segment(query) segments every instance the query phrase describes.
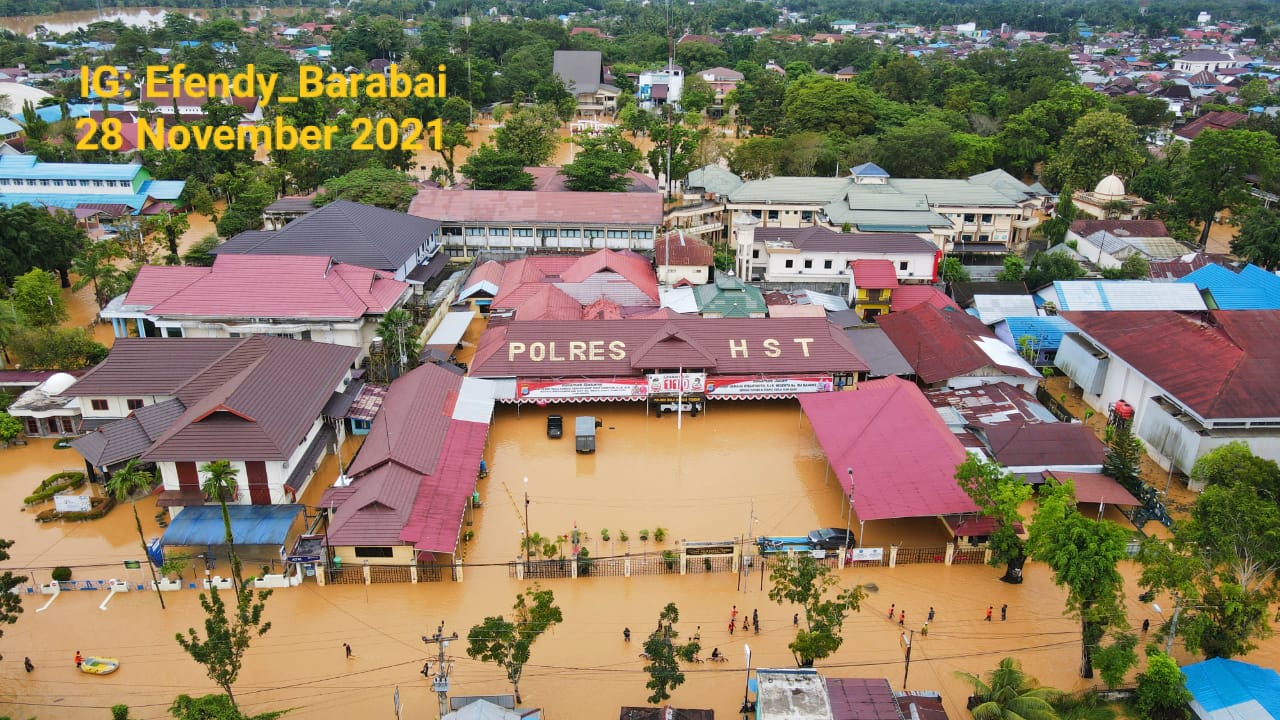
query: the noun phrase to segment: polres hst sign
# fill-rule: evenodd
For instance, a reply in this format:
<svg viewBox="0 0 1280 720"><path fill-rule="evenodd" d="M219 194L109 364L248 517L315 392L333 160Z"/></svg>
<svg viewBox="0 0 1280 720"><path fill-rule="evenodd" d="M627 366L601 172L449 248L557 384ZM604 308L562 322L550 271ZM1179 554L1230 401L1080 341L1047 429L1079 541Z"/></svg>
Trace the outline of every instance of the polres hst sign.
<svg viewBox="0 0 1280 720"><path fill-rule="evenodd" d="M683 393L687 394L704 392L706 385L706 373L655 373L647 376L650 395L678 394Z"/></svg>

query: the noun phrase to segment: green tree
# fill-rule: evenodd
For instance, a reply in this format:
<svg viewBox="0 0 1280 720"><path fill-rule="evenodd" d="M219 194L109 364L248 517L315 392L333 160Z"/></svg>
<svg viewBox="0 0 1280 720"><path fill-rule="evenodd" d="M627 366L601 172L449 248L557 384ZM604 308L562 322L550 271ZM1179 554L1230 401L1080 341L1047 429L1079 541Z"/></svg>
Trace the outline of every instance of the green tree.
<svg viewBox="0 0 1280 720"><path fill-rule="evenodd" d="M850 612L858 612L866 591L860 586L839 589L839 579L833 575L830 567L821 564L809 554L782 557L770 574L772 586L768 594L770 599L781 605L784 601L800 606L804 611L805 627L797 632L796 638L788 645L799 667L812 667L815 661L828 657L839 649L843 642L842 632L844 620Z"/></svg>
<svg viewBox="0 0 1280 720"><path fill-rule="evenodd" d="M226 460L217 460L200 465L200 472L204 476L201 485L201 490L206 497L219 503L224 523L225 538L232 569L232 580L236 590L240 588L240 571L239 560L235 552L234 537L227 503L238 498L238 480L239 470Z"/></svg>
<svg viewBox="0 0 1280 720"><path fill-rule="evenodd" d="M849 136L856 136L872 129L876 122L876 97L874 91L856 84L838 82L832 77L813 74L805 76L787 84L782 105L784 116L783 130L788 134L807 131L824 132L839 132Z"/></svg>
<svg viewBox="0 0 1280 720"><path fill-rule="evenodd" d="M1056 280L1073 280L1085 276L1085 271L1075 259L1065 253L1053 252L1039 252L1034 257L1025 274L1025 281L1029 290L1036 290Z"/></svg>
<svg viewBox="0 0 1280 720"><path fill-rule="evenodd" d="M681 94L680 106L682 110L699 115L715 103L715 91L699 74L691 74L686 77Z"/></svg>
<svg viewBox="0 0 1280 720"><path fill-rule="evenodd" d="M199 697L193 697L183 694L177 697L169 708L170 714L177 720L276 720L286 713L282 711L267 712L251 716L244 715L226 695L211 694Z"/></svg>
<svg viewBox="0 0 1280 720"><path fill-rule="evenodd" d="M449 184L456 183L456 153L459 147L471 148L472 144L467 132L467 126L455 123L446 123L442 129L440 147L434 147L435 151L440 155L445 166L446 176Z"/></svg>
<svg viewBox="0 0 1280 720"><path fill-rule="evenodd" d="M784 81L778 73L756 66L746 68L746 77L726 99L726 105L736 105L739 116L755 135L771 135L781 127L785 119L784 100L788 91ZM739 71L745 70L740 66Z"/></svg>
<svg viewBox="0 0 1280 720"><path fill-rule="evenodd" d="M166 241L169 252L170 264L177 264L179 254L178 239L191 227L186 213L170 213L166 212L151 217L146 224L146 232L157 232L163 235Z"/></svg>
<svg viewBox="0 0 1280 720"><path fill-rule="evenodd" d="M1246 210L1240 218L1240 229L1238 234L1231 242L1231 251L1241 259L1270 271L1280 270L1280 214L1270 209L1256 206Z"/></svg>
<svg viewBox="0 0 1280 720"><path fill-rule="evenodd" d="M131 505L135 519L135 524L144 558L149 557L145 535L137 508L137 494L148 492L155 484L154 474L140 470L135 459L130 459L124 467L111 474L105 486L106 491L120 503L128 501ZM154 563L147 561L147 565L151 573L153 583L156 587L156 594L162 609L166 609L163 593L157 585L158 580Z"/></svg>
<svg viewBox="0 0 1280 720"><path fill-rule="evenodd" d="M956 152L952 129L935 117L926 116L910 120L905 125L887 130L878 140L875 155L875 162L895 177L918 178L930 178L945 177Z"/></svg>
<svg viewBox="0 0 1280 720"><path fill-rule="evenodd" d="M1247 130L1209 130L1198 135L1184 156L1175 186L1175 199L1202 224L1198 245L1204 246L1218 214L1223 209L1239 210L1250 200L1247 175L1270 177L1275 173L1277 161L1276 138L1264 132Z"/></svg>
<svg viewBox="0 0 1280 720"><path fill-rule="evenodd" d="M370 167L358 169L339 177L325 182L324 191L315 198L314 203L318 208L339 199L405 212L417 192L417 187L412 178L400 171L383 168Z"/></svg>
<svg viewBox="0 0 1280 720"><path fill-rule="evenodd" d="M943 258L939 266L939 275L942 280L949 283L954 282L970 282L971 278L969 272L963 265L959 259L953 256Z"/></svg>
<svg viewBox="0 0 1280 720"><path fill-rule="evenodd" d="M552 158L560 141L556 134L562 123L557 108L552 105L543 104L519 109L504 118L501 126L494 130L495 147L500 151L514 153L525 166L540 166Z"/></svg>
<svg viewBox="0 0 1280 720"><path fill-rule="evenodd" d="M1044 178L1053 187L1093 187L1100 179L1112 173L1129 178L1140 164L1139 137L1136 127L1125 115L1105 110L1087 113L1074 123L1059 143L1052 157L1045 165Z"/></svg>
<svg viewBox="0 0 1280 720"><path fill-rule="evenodd" d="M114 240L102 240L85 246L81 253L72 261L71 270L78 277L72 286L73 291L78 291L91 284L93 289L95 299L100 309L105 307L112 298L128 290L128 285L124 283L125 273L118 267L117 262L125 257L124 249Z"/></svg>
<svg viewBox="0 0 1280 720"><path fill-rule="evenodd" d="M108 348L92 339L83 328L70 328L48 326L22 329L9 338L8 348L21 362L25 369L75 370L93 366L104 360L109 352Z"/></svg>
<svg viewBox="0 0 1280 720"><path fill-rule="evenodd" d="M1147 654L1148 660L1146 672L1139 674L1137 681L1137 687L1133 702L1136 709L1143 720L1187 720L1190 716L1187 706L1193 698L1185 686L1186 676L1173 658L1155 649L1148 649Z"/></svg>
<svg viewBox="0 0 1280 720"><path fill-rule="evenodd" d="M525 164L518 154L513 152L499 150L486 143L474 150L459 170L470 181L471 189L482 190L532 190L534 183L533 176L524 171Z"/></svg>
<svg viewBox="0 0 1280 720"><path fill-rule="evenodd" d="M3 625L10 625L15 623L23 610L21 603L21 595L13 591L27 581L27 577L14 575L11 570L5 570L0 576L0 637L3 637ZM0 538L0 562L6 561L10 559L8 551L13 544L12 540Z"/></svg>
<svg viewBox="0 0 1280 720"><path fill-rule="evenodd" d="M562 610L555 604L553 592L536 585L517 596L513 609L513 618L509 621L502 616L490 616L469 630L467 654L473 659L494 663L505 670L508 679L512 684L517 703L522 702L519 689L519 684L525 664L529 661L532 644L549 629L563 620Z"/></svg>
<svg viewBox="0 0 1280 720"><path fill-rule="evenodd" d="M34 328L56 325L68 317L59 282L55 274L39 269L33 269L15 279L11 298L18 312L22 314Z"/></svg>
<svg viewBox="0 0 1280 720"><path fill-rule="evenodd" d="M781 165L784 141L769 137L752 137L742 141L732 148L729 159L730 170L747 180L758 180L768 178L778 173Z"/></svg>
<svg viewBox="0 0 1280 720"><path fill-rule="evenodd" d="M1142 483L1140 476L1141 460L1144 454L1144 448L1142 443L1133 432L1131 423L1125 422L1114 426L1102 469L1103 473L1113 478L1134 495L1141 495Z"/></svg>
<svg viewBox="0 0 1280 720"><path fill-rule="evenodd" d="M1025 263L1022 258L1016 255L1006 255L1003 260L1003 267L1001 271L997 276L997 280L1004 281L1022 281L1026 271Z"/></svg>
<svg viewBox="0 0 1280 720"><path fill-rule="evenodd" d="M1243 84L1236 92L1246 107L1261 105L1267 101L1271 95L1269 87L1265 79L1256 77Z"/></svg>
<svg viewBox="0 0 1280 720"><path fill-rule="evenodd" d="M1001 581L1019 585L1023 580L1023 567L1027 555L1026 542L1020 537L1018 529L1023 521L1020 508L1032 495L1034 489L1018 476L1004 470L997 462L984 460L976 455L971 454L957 467L955 476L960 486L979 508L980 513L997 521L996 530L991 534L989 544L992 552L989 564L995 567L1005 563L1006 571Z"/></svg>
<svg viewBox="0 0 1280 720"><path fill-rule="evenodd" d="M694 159L697 155L700 145L706 134L706 130L696 130L684 125L678 121L655 124L651 131L651 136L654 146L647 155L647 160L654 175L663 177L669 189L674 179L686 177L690 171L694 169Z"/></svg>
<svg viewBox="0 0 1280 720"><path fill-rule="evenodd" d="M652 691L646 702L653 704L661 704L670 698L670 693L684 683L685 677L679 666L679 661L692 662L701 648L696 640L685 643L676 643L679 636L675 626L679 619L679 612L675 603L668 603L660 613L657 629L650 634L644 645L644 654L648 660L643 670L650 676L645 686Z"/></svg>
<svg viewBox="0 0 1280 720"><path fill-rule="evenodd" d="M1280 498L1280 466L1274 461L1254 455L1247 443L1242 441L1234 441L1215 448L1196 460L1189 474L1191 479L1209 485L1229 486L1242 482L1256 488L1261 494Z"/></svg>
<svg viewBox="0 0 1280 720"><path fill-rule="evenodd" d="M408 311L401 308L396 308L386 312L379 324L378 333L383 340L388 353L392 356L399 375L417 366L420 347L419 329L414 325L412 316Z"/></svg>
<svg viewBox="0 0 1280 720"><path fill-rule="evenodd" d="M23 426L21 422L6 412L0 411L0 442L7 443L13 440L22 432Z"/></svg>
<svg viewBox="0 0 1280 720"><path fill-rule="evenodd" d="M1110 521L1087 518L1078 513L1073 482L1068 481L1064 484L1050 483L1042 487L1028 542L1031 557L1048 565L1053 572L1055 584L1067 588L1066 611L1081 622L1082 643L1081 678L1093 678L1094 655L1103 650L1102 641L1109 630L1113 635L1113 645L1120 649L1105 652L1107 667L1104 679L1122 676L1138 661L1129 640L1121 636L1128 626L1123 606L1123 579L1116 566L1126 555L1128 533Z"/></svg>
<svg viewBox="0 0 1280 720"><path fill-rule="evenodd" d="M623 137L619 129L611 128L594 137L582 136L578 139L581 148L573 162L564 165L559 172L566 177L565 187L574 191L591 191L624 192L632 183L627 174L640 160L640 152Z"/></svg>
<svg viewBox="0 0 1280 720"><path fill-rule="evenodd" d="M978 704L971 711L975 720L1057 720L1058 716L1051 703L1062 695L1061 691L1040 686L1035 680L1024 673L1019 662L1012 657L1002 658L997 668L986 673L986 680L974 673L956 672L957 676L965 680L973 689L974 697Z"/></svg>
<svg viewBox="0 0 1280 720"><path fill-rule="evenodd" d="M221 239L215 234L210 234L195 242L183 256L183 263L190 266L210 267L215 263L216 255L211 251L221 243Z"/></svg>

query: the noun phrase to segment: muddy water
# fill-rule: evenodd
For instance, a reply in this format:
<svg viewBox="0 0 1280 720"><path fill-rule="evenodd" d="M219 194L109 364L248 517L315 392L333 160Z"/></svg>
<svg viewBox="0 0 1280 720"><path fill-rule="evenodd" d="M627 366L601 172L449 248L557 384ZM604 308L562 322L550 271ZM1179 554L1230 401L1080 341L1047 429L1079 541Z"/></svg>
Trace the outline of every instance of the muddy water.
<svg viewBox="0 0 1280 720"><path fill-rule="evenodd" d="M579 412L605 418L593 457L574 454L571 438L551 441L544 434L546 408L500 408L488 452L491 476L479 486L485 503L474 515L464 582L403 585L300 587L277 592L268 603L272 630L249 653L236 693L250 711L294 707L291 717L338 720L356 711L391 712L391 693L399 686L408 716L435 717L435 700L418 671L430 650L418 640L442 622L462 635L486 615L505 613L524 584L510 577L506 562L515 557L524 520L524 476L529 476L529 530L547 535L569 532L576 519L594 555L626 551L617 531L630 532L632 553L656 548L638 540L639 528L667 527L670 538L727 539L746 533L753 506L757 521L751 533L799 533L817 525L842 525L840 493L827 475L815 439L793 403L718 403L699 418L644 417L642 404L559 406L567 421ZM740 588L735 574L549 580L566 620L537 643L521 687L527 703L545 708L550 719L612 717L620 705L646 704L640 641L666 601L678 602L685 636L700 625L705 655L716 646L731 659L729 663L690 665L673 705L711 708L724 717L734 717L745 685L744 642L752 647L752 666L789 667L792 607L769 603L755 574ZM1002 585L996 568L937 565L845 570L841 579L878 587L845 626L845 646L821 666L832 677L889 677L895 689L902 686L901 629L885 618L890 603L907 611L907 627L918 629L931 605L938 611L927 639L916 636L908 688L940 690L953 717L962 717L966 692L955 670L984 671L1011 654L1046 685L1077 689L1078 628L1061 614L1063 595L1042 565L1030 563L1023 586ZM0 715L97 720L113 703L126 702L144 719L165 717L164 707L177 694L213 691L213 686L172 640L173 634L201 621L197 595L187 591L169 594L170 609L162 613L146 593L119 595L101 612L102 592L65 593L45 613L34 612L45 598L28 598L26 614L0 638ZM10 508L5 533L16 533L15 564L30 565L71 558L122 560L136 555L129 547L132 517L118 510L97 524L38 526L16 510L22 495L39 479L73 461L44 442L1 452L0 508ZM468 659L461 640L451 645L453 695L509 692L500 669ZM78 674L70 661L76 650L121 658L122 670L106 678ZM762 632L730 637L726 625L733 604L744 614L759 609ZM1130 622L1160 621L1151 609L1130 600ZM1272 641L1250 659L1275 665L1280 642ZM38 670L29 675L21 671L21 657L30 655ZM322 468L323 483L337 474L333 457ZM981 620L987 605L997 607L995 622ZM317 483L302 499L313 504L321 487ZM1009 603L1009 621L999 622L1000 604ZM621 640L623 626L636 635L630 646ZM345 659L341 643L352 644L355 658ZM602 542L600 528L609 527L614 541Z"/></svg>
<svg viewBox="0 0 1280 720"><path fill-rule="evenodd" d="M455 155L455 173L466 160L469 154L486 142L492 142L494 126L493 121L477 118L476 129L467 134L472 144L470 148L459 148ZM563 126L556 132L560 142L557 146L554 154L547 164L552 165L562 165L572 161L575 147L569 142L571 135L567 126ZM431 168L445 166L440 153L428 149L424 146L416 158L418 176L422 176L420 168L425 167L428 173ZM624 133L625 138L645 154L654 146L648 136L636 138L629 133Z"/></svg>

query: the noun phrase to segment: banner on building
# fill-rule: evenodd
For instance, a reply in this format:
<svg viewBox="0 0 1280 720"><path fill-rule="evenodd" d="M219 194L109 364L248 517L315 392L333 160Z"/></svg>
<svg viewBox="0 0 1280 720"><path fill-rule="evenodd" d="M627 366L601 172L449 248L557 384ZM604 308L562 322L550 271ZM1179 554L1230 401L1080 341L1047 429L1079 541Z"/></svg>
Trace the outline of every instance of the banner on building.
<svg viewBox="0 0 1280 720"><path fill-rule="evenodd" d="M834 388L832 375L820 376L785 376L771 377L749 376L714 376L707 379L706 392L709 397L757 397L761 399L773 399L790 397L802 393L831 392Z"/></svg>
<svg viewBox="0 0 1280 720"><path fill-rule="evenodd" d="M517 380L518 402L583 402L599 400L644 400L648 393L648 381L643 378L596 381L583 380L575 381Z"/></svg>
<svg viewBox="0 0 1280 720"><path fill-rule="evenodd" d="M706 373L696 372L688 372L684 373L656 373L648 375L648 394L655 395L702 394L705 390L707 379Z"/></svg>

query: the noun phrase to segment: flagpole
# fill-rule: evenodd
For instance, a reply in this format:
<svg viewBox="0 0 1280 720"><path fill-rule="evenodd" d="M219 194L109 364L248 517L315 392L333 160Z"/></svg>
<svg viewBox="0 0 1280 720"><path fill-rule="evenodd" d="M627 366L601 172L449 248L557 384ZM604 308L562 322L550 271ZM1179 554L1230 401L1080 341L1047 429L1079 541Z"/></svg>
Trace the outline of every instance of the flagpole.
<svg viewBox="0 0 1280 720"><path fill-rule="evenodd" d="M678 387L678 401L677 405L678 415L677 426L678 430L682 428L683 388L683 367L679 366Z"/></svg>

